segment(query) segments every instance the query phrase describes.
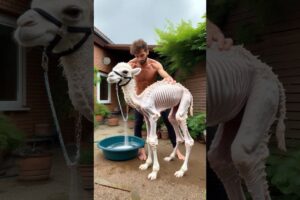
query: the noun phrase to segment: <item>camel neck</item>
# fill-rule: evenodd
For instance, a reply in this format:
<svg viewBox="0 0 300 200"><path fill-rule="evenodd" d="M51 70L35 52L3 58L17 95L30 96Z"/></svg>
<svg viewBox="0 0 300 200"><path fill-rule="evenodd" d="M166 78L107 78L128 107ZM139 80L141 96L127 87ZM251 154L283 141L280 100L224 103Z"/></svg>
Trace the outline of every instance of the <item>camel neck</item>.
<svg viewBox="0 0 300 200"><path fill-rule="evenodd" d="M137 108L139 105L139 96L137 96L136 91L136 83L135 79L132 79L127 85L122 87L122 88L124 95L124 96L126 103L132 107Z"/></svg>
<svg viewBox="0 0 300 200"><path fill-rule="evenodd" d="M77 110L89 119L93 120L93 106L92 108L93 102L93 55L91 54L91 50L93 46L93 37L89 37L89 39L75 52L71 54L64 56L60 58L60 64L62 65L64 72L63 72L67 80L68 84L68 93L72 103L75 109Z"/></svg>
<svg viewBox="0 0 300 200"><path fill-rule="evenodd" d="M60 59L63 66L67 66L71 68L77 68L90 67L92 68L93 59L93 55L91 54L90 49L92 49L93 43L93 37L90 36L87 40L78 50L71 54L61 57ZM72 67L70 66L68 65L72 65Z"/></svg>

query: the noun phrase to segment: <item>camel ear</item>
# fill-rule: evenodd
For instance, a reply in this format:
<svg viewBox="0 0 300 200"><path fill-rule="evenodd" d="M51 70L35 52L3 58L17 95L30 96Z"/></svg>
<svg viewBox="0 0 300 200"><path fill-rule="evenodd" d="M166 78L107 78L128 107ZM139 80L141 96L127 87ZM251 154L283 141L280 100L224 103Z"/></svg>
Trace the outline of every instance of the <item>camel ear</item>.
<svg viewBox="0 0 300 200"><path fill-rule="evenodd" d="M132 70L132 75L134 76L138 75L141 71L141 68L135 68L133 69Z"/></svg>

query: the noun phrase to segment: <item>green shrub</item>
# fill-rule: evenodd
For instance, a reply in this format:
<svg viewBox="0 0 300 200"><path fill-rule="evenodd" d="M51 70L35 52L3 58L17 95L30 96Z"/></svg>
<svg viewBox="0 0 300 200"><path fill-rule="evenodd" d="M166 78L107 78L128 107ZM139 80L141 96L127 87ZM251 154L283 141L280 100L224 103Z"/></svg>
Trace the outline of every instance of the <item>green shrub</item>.
<svg viewBox="0 0 300 200"><path fill-rule="evenodd" d="M0 150L3 150L12 151L19 147L23 142L24 140L24 135L9 119L2 115L0 115Z"/></svg>
<svg viewBox="0 0 300 200"><path fill-rule="evenodd" d="M191 138L197 139L202 135L204 130L205 130L206 126L205 125L206 117L204 113L199 113L195 115L191 117L190 116L187 120L187 123L190 134L193 137Z"/></svg>
<svg viewBox="0 0 300 200"><path fill-rule="evenodd" d="M270 185L270 189L272 197L275 196L282 200L289 200L300 199L300 178L299 180L300 174L300 150L295 150L297 151L289 152L283 155L273 154L268 158L266 172L267 170L267 175Z"/></svg>
<svg viewBox="0 0 300 200"><path fill-rule="evenodd" d="M131 121L135 120L135 115L133 114L129 114L128 116L128 120L133 120Z"/></svg>
<svg viewBox="0 0 300 200"><path fill-rule="evenodd" d="M101 77L98 77L97 73L100 71L98 70L97 66L94 66L94 86L98 85L97 84L97 83L101 83Z"/></svg>
<svg viewBox="0 0 300 200"><path fill-rule="evenodd" d="M111 112L109 111L108 107L102 104L96 103L95 104L95 111L94 109L95 115L100 115L104 117L108 117L106 116L110 115Z"/></svg>

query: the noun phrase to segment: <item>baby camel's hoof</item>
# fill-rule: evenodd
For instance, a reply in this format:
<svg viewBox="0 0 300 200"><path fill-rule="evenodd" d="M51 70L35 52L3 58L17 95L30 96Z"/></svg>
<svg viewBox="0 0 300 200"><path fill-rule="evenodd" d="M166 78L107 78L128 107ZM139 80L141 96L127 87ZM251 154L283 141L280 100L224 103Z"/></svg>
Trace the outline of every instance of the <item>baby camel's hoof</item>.
<svg viewBox="0 0 300 200"><path fill-rule="evenodd" d="M148 175L148 179L151 180L155 180L157 177L157 172L152 172Z"/></svg>
<svg viewBox="0 0 300 200"><path fill-rule="evenodd" d="M176 176L174 177L180 178L181 176L182 178L185 172L181 170L177 171L176 171L174 175Z"/></svg>
<svg viewBox="0 0 300 200"><path fill-rule="evenodd" d="M146 170L148 168L148 164L146 163L142 164L139 166L140 171L141 170Z"/></svg>
<svg viewBox="0 0 300 200"><path fill-rule="evenodd" d="M168 162L172 161L173 159L173 157L169 156L170 157L165 157L164 160Z"/></svg>

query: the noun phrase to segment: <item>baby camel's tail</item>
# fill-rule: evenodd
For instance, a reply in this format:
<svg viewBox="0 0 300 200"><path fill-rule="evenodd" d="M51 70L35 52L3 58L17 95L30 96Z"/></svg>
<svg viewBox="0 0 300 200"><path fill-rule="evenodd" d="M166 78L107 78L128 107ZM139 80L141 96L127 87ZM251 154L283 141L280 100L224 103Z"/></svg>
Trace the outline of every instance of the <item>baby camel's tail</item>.
<svg viewBox="0 0 300 200"><path fill-rule="evenodd" d="M193 116L193 96L191 95L190 94L191 98L190 111L190 116Z"/></svg>
<svg viewBox="0 0 300 200"><path fill-rule="evenodd" d="M278 123L276 129L276 137L278 142L278 146L280 150L286 151L285 138L285 127L284 120L286 117L286 99L284 89L282 83L278 82L280 93L279 111L279 116Z"/></svg>

